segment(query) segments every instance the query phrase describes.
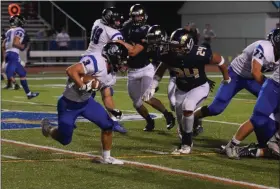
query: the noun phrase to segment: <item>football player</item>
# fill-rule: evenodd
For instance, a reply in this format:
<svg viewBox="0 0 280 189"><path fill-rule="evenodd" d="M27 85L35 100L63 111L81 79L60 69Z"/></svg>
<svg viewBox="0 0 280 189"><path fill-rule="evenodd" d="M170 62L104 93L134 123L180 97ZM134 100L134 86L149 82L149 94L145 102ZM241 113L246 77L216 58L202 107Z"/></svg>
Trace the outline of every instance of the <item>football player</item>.
<svg viewBox="0 0 280 189"><path fill-rule="evenodd" d="M18 74L20 78L20 82L26 94L28 99L31 99L38 96L40 94L37 92L31 92L29 89L28 84L26 80L26 71L22 65L21 66L19 52L25 49L25 45L23 44L22 43L24 39L25 32L23 28L22 27L24 26L25 22L25 18L21 15L15 15L10 18L10 26L11 28L7 31L5 35L6 37L4 41L3 42L2 47L4 47L5 53L6 70L7 80L11 80L14 85L16 81L15 82L14 73Z"/></svg>
<svg viewBox="0 0 280 189"><path fill-rule="evenodd" d="M95 56L98 64L102 64L106 65L105 59L101 54L102 49L104 45L110 41L123 40L123 37L119 30L117 30L121 28L122 20L122 16L118 10L114 7L110 7L103 10L101 19L97 19L94 23L92 28L90 42L87 50L84 55L90 54L94 52L99 52L99 56ZM121 111L115 108L115 105L113 99L113 87L116 82L116 74L115 70L99 79L105 84L100 91L102 96L103 103L107 110L110 114L112 118L116 121L121 119L123 115ZM124 127L120 127L118 132L124 133L128 132Z"/></svg>
<svg viewBox="0 0 280 189"><path fill-rule="evenodd" d="M42 134L46 137L50 136L55 140L66 146L71 142L74 128L76 128L75 123L78 116L82 116L94 123L101 128L101 141L103 149L101 163L110 164L123 164L123 162L110 156L110 151L112 144L112 131L115 123L110 117L103 107L97 102L96 102L92 96L93 89L92 88L92 80L86 84L81 79L80 75L91 75L96 76L101 75L105 75L116 69L120 61L119 57L125 57L127 54L127 50L118 43L109 43L104 46L102 54L106 59L107 64L98 64L96 57L100 56L100 52L96 52L86 55L81 58L80 62L68 67L66 71L69 78L62 96L58 101L57 105L58 121L58 127L51 127L49 122L47 119L43 119L41 124L42 128ZM96 88L100 88L98 85ZM98 82L96 82L97 86ZM101 85L103 85L101 81Z"/></svg>
<svg viewBox="0 0 280 189"><path fill-rule="evenodd" d="M194 115L193 115L195 108L199 106L207 97L211 87L209 86L208 79L205 72L205 65L210 64L218 65L223 75L224 82L228 82L230 79L225 65L224 64L224 58L216 53L212 53L211 49L204 47L194 45L194 38L186 32L187 31L182 28L176 30L171 34L169 46L170 50L162 56L162 61L164 62L155 74L152 85L143 97L148 99L153 96L155 87L157 86L163 75L166 69L172 70L176 75L176 87L175 96L176 100L175 109L182 136L180 147L173 152L173 154L189 154L193 145L192 137L192 133L194 121Z"/></svg>
<svg viewBox="0 0 280 189"><path fill-rule="evenodd" d="M262 84L267 78L260 72L265 69L269 71L272 70L276 70L279 66L279 58L280 56L278 44L280 44L274 40L278 40L278 33L280 33L280 29L277 29L268 35L268 40L262 40L256 42L249 46L256 45L255 49L251 49L251 54L252 58L248 58L243 64L239 64L244 66L240 67L243 69L242 73L246 73L248 76L250 72L252 79L247 79L251 84L256 86L253 94L258 95L260 89ZM239 159L237 151L239 143L242 141L254 130L254 126L253 126L251 121L248 120L242 124L232 139L226 146L226 151L229 158ZM265 146L265 144L270 137L271 133L263 136L266 139L261 141L260 147ZM247 48L247 55L248 53L248 47L243 51L243 55L246 51ZM252 74L248 69L249 66L249 69L252 65ZM268 128L274 128L274 126L268 126ZM273 125L273 121L268 125ZM243 77L243 82L245 82L245 80ZM252 61L251 65L249 61ZM260 87L258 89L258 83Z"/></svg>
<svg viewBox="0 0 280 189"><path fill-rule="evenodd" d="M277 59L275 48L269 40L260 40L251 44L244 49L243 52L232 61L228 69L230 75L231 81L228 85L221 84L213 101L209 106L204 106L196 110L195 114L195 118L198 119L203 118L209 116L213 116L221 114L230 102L231 100L240 90L245 89L255 96L257 97L261 88L261 86L265 80L265 77L262 72L274 70L279 63L277 63L278 57ZM239 143L238 141L242 140L246 136L250 129L251 133L253 130L252 126L249 126L240 128L247 132L238 132L234 139L235 143ZM249 125L249 122L244 123Z"/></svg>
<svg viewBox="0 0 280 189"><path fill-rule="evenodd" d="M133 102L133 105L139 114L146 120L147 124L143 131L150 131L154 130L155 125L154 121L149 114L148 110L143 104L142 98L144 93L148 89L152 82L155 70L154 66L150 63L147 51L147 45L143 41L145 38L149 27L146 23L148 16L143 6L139 4L134 4L130 9L130 19L126 22L121 30L126 42L118 40L118 42L124 45L128 50L129 57L127 61L128 68L128 91L129 95ZM175 119L172 113L168 111L164 106L157 98L152 98L144 102L147 103L157 110L161 112L164 116L166 120L167 125L167 129L173 128L175 124Z"/></svg>

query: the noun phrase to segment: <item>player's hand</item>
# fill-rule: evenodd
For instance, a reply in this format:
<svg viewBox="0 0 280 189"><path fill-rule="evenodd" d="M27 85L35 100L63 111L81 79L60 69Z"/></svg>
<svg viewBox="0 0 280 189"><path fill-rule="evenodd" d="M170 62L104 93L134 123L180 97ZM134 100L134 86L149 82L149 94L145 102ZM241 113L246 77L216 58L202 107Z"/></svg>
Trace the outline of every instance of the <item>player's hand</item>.
<svg viewBox="0 0 280 189"><path fill-rule="evenodd" d="M231 78L229 76L229 79L225 80L224 78L222 81L223 84L229 84L231 82Z"/></svg>
<svg viewBox="0 0 280 189"><path fill-rule="evenodd" d="M153 97L155 92L155 88L149 88L144 94L142 97L143 101L148 101Z"/></svg>
<svg viewBox="0 0 280 189"><path fill-rule="evenodd" d="M78 89L81 91L89 92L92 91L96 91L99 89L92 89L92 82L95 80L93 80L89 81L87 84L81 85L83 86Z"/></svg>

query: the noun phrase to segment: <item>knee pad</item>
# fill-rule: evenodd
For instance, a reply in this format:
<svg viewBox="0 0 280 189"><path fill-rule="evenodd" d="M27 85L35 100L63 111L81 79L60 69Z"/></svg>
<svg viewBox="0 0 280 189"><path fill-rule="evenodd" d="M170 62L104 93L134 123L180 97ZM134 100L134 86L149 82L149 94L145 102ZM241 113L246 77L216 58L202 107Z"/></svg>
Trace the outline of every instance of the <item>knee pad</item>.
<svg viewBox="0 0 280 189"><path fill-rule="evenodd" d="M136 109L142 106L143 104L143 102L140 98L137 102L133 102L133 105L135 109Z"/></svg>
<svg viewBox="0 0 280 189"><path fill-rule="evenodd" d="M187 133L191 133L193 129L194 120L194 116L193 114L189 116L184 116L183 114L182 119L182 127L183 131Z"/></svg>

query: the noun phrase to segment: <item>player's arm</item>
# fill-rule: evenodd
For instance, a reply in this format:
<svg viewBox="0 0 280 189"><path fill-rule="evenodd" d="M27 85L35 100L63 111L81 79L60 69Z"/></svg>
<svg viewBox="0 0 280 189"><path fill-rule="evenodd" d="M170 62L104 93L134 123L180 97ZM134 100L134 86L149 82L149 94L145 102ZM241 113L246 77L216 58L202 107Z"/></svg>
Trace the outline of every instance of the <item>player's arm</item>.
<svg viewBox="0 0 280 189"><path fill-rule="evenodd" d="M26 47L25 46L24 44L21 44L20 39L20 37L15 36L13 42L13 47L15 47L21 50L22 50Z"/></svg>
<svg viewBox="0 0 280 189"><path fill-rule="evenodd" d="M221 74L222 72L224 82L229 83L231 79L229 76L227 66L225 65L225 61L223 57L222 55L221 57L221 55L217 53L213 53L212 56L211 61L210 59L210 64L213 64L218 66L220 70Z"/></svg>
<svg viewBox="0 0 280 189"><path fill-rule="evenodd" d="M255 50L254 49L253 56L251 64L251 72L255 80L261 85L262 85L265 79L265 77L262 72L261 72L264 59L265 59L264 56L263 48L259 45Z"/></svg>
<svg viewBox="0 0 280 189"><path fill-rule="evenodd" d="M82 75L86 74L86 70L84 64L82 63L77 63L73 65L72 65L66 69L66 73L74 82L78 87L78 88L82 88L82 87L84 84L82 80L81 79L81 75Z"/></svg>
<svg viewBox="0 0 280 189"><path fill-rule="evenodd" d="M142 51L144 50L144 46L140 45L142 44L131 45L121 40L117 40L117 42L123 45L127 48L128 52L128 55L132 57L137 55Z"/></svg>
<svg viewBox="0 0 280 189"><path fill-rule="evenodd" d="M1 45L2 52L3 58L2 62L3 61L4 63L5 59L5 49L6 51L5 47L6 39L4 39Z"/></svg>

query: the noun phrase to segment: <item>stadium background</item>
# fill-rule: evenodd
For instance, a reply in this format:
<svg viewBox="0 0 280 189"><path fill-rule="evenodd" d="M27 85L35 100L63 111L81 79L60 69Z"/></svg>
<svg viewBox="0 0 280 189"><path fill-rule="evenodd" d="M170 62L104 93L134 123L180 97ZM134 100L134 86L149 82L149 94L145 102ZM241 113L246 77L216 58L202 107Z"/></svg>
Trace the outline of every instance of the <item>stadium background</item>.
<svg viewBox="0 0 280 189"><path fill-rule="evenodd" d="M158 24L164 27L169 35L177 28L183 27L188 23L195 23L201 34L200 42L203 40L202 34L206 24L211 24L212 28L215 32L217 36L211 45L213 50L220 52L225 58L228 63L247 45L256 40L265 38L268 32L274 28L279 21L279 15L278 2L201 2L172 2L165 1L145 2L141 2L146 8L149 17L147 22L151 25ZM17 3L21 8L22 12L28 20L25 28L31 39L31 46L27 53L29 66L37 66L42 64L46 66L57 65L56 58L51 51L49 57L43 57L44 55L39 53L40 57L34 57L30 51L49 51L58 49L55 40L56 35L60 32L61 28L65 27L67 32L70 36L69 50L76 52L77 56L73 56L73 52L64 54L65 57L69 56L65 65L69 65L79 59L80 52L86 49L88 44L92 25L95 20L100 18L102 10L106 7L113 5L120 9L126 19L128 19L129 8L134 4L139 2L121 2L117 1L113 2L98 2L81 1L77 2L73 1L68 2L60 1L55 2L51 1L22 1ZM7 1L2 1L1 6L1 18L2 35L9 26L8 22L9 18L8 11L8 5L12 3Z"/></svg>

